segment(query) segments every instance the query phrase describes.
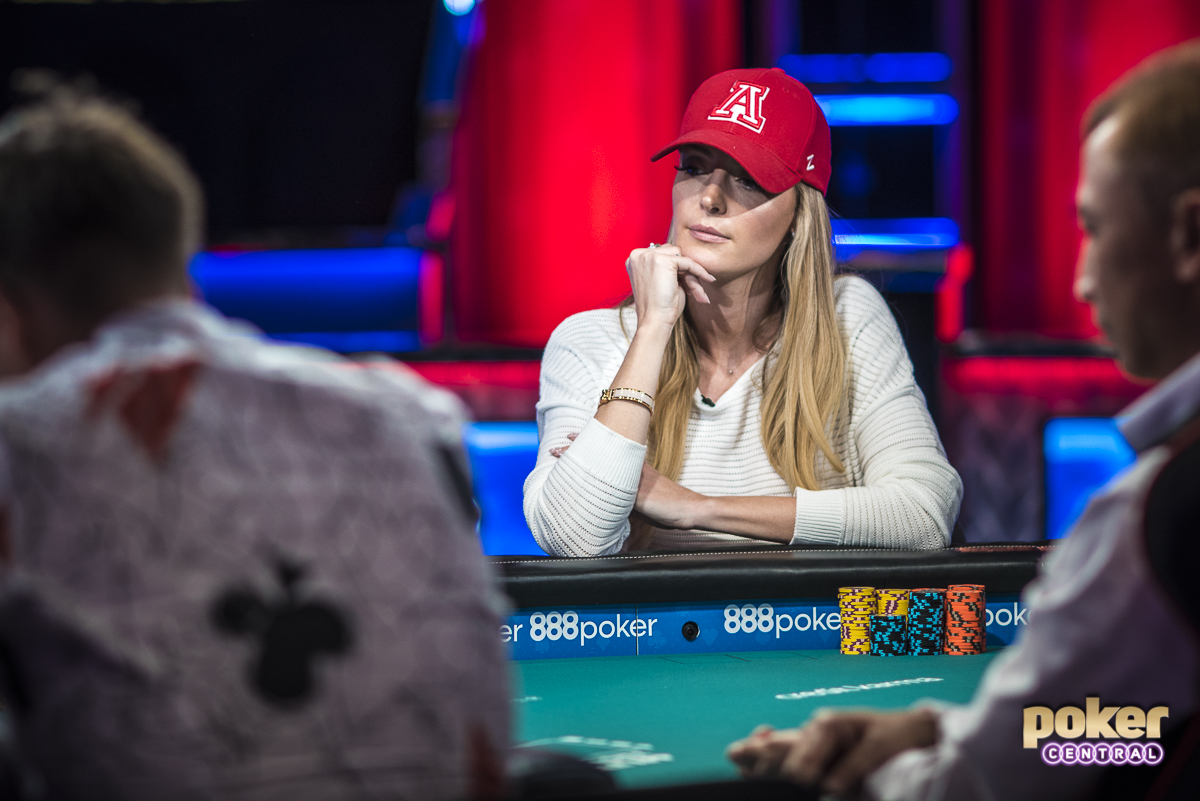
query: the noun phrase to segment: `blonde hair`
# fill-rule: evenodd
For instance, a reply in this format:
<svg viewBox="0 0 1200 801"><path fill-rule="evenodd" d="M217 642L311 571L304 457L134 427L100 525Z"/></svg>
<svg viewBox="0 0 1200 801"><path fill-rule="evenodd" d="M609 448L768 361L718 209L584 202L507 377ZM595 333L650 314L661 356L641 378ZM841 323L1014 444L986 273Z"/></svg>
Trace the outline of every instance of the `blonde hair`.
<svg viewBox="0 0 1200 801"><path fill-rule="evenodd" d="M818 489L817 460L819 452L840 473L844 468L825 431L839 411L845 392L846 345L838 326L834 298L835 264L829 215L822 193L804 183L797 185L798 201L794 221L794 235L782 259L769 310L756 333L756 344L778 319L778 353L765 341L761 347L769 352L763 370L762 441L771 466L792 488ZM664 355L648 438L648 462L672 481L677 478L684 462L687 434L700 373L695 329L686 310L677 320ZM653 527L637 521L626 548L632 550L648 547Z"/></svg>

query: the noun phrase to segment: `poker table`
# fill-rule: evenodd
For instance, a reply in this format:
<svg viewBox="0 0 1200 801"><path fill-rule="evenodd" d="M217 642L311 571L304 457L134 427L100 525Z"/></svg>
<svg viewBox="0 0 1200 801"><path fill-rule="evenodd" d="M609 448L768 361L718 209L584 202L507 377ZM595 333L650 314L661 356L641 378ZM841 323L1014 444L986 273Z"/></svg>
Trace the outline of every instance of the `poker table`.
<svg viewBox="0 0 1200 801"><path fill-rule="evenodd" d="M969 546L930 552L808 547L777 547L682 553L645 553L582 559L495 557L491 559L514 609L500 632L511 653L518 745L572 754L611 771L620 787L641 788L732 779L737 773L723 756L725 746L763 722L782 728L800 724L819 706L903 707L924 698L967 703L988 664L1028 621L1018 593L1033 577L1049 543ZM942 587L961 582L987 587L987 650L986 654L886 657L839 654L838 587L849 586L885 588Z"/></svg>

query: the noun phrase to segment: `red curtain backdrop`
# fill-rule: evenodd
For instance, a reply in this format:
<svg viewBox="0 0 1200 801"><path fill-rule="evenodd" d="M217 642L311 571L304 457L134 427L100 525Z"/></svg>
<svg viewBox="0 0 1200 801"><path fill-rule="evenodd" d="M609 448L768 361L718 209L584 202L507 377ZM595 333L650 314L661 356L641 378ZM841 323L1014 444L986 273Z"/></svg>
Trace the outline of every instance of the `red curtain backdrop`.
<svg viewBox="0 0 1200 801"><path fill-rule="evenodd" d="M574 312L615 304L629 292L624 263L630 249L665 239L670 219L670 186L674 175L669 158L652 165L648 157L676 135L687 97L709 75L741 65L741 1L733 0L489 0L483 4L483 37L473 56L455 143L452 186L456 211L451 240L454 322L459 340L541 347L557 324Z"/></svg>
<svg viewBox="0 0 1200 801"><path fill-rule="evenodd" d="M1074 192L1078 174L1079 127L1087 105L1124 72L1153 52L1200 35L1200 2L1192 0L983 0L980 10L981 208L982 213L980 265L982 326L993 331L1032 331L1055 337L1086 338L1097 334L1086 306L1073 300L1071 288L1079 240L1074 213Z"/></svg>

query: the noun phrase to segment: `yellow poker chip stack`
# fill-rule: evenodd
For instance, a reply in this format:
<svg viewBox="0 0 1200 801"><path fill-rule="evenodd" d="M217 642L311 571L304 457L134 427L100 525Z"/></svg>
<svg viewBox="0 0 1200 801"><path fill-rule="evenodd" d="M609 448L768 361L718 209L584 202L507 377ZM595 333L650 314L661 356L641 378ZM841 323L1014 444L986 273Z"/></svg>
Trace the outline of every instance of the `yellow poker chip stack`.
<svg viewBox="0 0 1200 801"><path fill-rule="evenodd" d="M844 587L839 589L838 596L841 629L840 652L844 654L867 654L871 653L870 624L871 615L876 613L878 603L875 589L870 587Z"/></svg>
<svg viewBox="0 0 1200 801"><path fill-rule="evenodd" d="M909 603L909 590L903 589L881 589L876 592L877 604L877 610L874 614L883 615L907 615Z"/></svg>

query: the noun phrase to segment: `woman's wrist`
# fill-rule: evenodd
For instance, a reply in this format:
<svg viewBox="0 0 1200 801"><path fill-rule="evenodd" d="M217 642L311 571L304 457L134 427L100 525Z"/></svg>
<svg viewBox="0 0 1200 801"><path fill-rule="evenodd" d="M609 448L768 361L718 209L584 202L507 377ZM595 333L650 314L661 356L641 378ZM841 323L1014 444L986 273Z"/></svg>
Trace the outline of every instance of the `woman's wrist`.
<svg viewBox="0 0 1200 801"><path fill-rule="evenodd" d="M662 340L663 344L671 338L676 318L669 318L663 315L653 315L647 314L638 317L634 338L642 337L657 340Z"/></svg>
<svg viewBox="0 0 1200 801"><path fill-rule="evenodd" d="M696 520L693 528L722 532L776 543L787 544L791 542L796 511L795 498L786 496L700 496L704 500L696 506Z"/></svg>
<svg viewBox="0 0 1200 801"><path fill-rule="evenodd" d="M613 387L620 386L620 380L634 380L637 384L624 384L647 392L651 395L655 394L661 361L672 337L672 327L661 323L639 324L632 337L623 365L623 369L614 378ZM633 368L628 371L624 368Z"/></svg>
<svg viewBox="0 0 1200 801"><path fill-rule="evenodd" d="M721 518L721 497L702 495L693 491L693 496L684 506L680 528L690 530L700 529L705 530L715 530L712 524Z"/></svg>

